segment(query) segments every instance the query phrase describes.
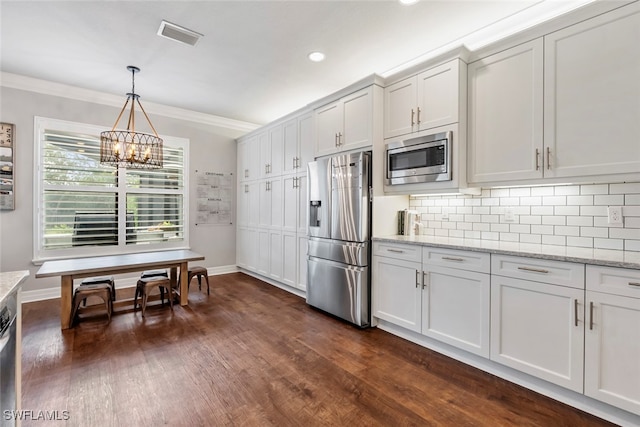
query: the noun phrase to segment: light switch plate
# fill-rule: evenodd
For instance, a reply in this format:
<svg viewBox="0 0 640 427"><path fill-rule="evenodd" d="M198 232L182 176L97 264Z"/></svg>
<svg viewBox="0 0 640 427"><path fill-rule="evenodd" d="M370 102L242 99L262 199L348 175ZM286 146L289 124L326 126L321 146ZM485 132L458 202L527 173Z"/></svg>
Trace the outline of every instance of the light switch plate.
<svg viewBox="0 0 640 427"><path fill-rule="evenodd" d="M622 225L623 223L622 207L620 206L609 206L608 209L608 224L611 225Z"/></svg>

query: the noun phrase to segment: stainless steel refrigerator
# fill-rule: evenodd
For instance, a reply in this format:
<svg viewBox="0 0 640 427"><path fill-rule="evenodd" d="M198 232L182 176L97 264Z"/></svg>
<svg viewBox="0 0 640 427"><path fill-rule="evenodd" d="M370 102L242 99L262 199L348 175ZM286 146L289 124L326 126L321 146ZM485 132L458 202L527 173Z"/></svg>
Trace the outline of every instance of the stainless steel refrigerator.
<svg viewBox="0 0 640 427"><path fill-rule="evenodd" d="M370 326L370 273L369 268L371 257L370 251L371 219L371 152L360 152L334 156L310 162L308 166L308 192L309 196L308 215L309 234L308 245L307 294L306 299L308 304L362 327Z"/></svg>

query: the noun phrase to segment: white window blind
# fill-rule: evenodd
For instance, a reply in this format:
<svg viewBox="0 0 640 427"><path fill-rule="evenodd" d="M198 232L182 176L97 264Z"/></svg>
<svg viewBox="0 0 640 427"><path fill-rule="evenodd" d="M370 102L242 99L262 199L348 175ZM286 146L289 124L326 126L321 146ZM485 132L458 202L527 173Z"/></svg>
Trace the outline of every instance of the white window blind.
<svg viewBox="0 0 640 427"><path fill-rule="evenodd" d="M185 223L187 204L183 201L187 192L186 168L188 141L180 138L164 137L164 164L162 169L124 169L101 165L99 161L100 140L98 135L104 128L49 119L36 118L38 157L37 201L35 250L35 259L51 257L117 253L187 246L188 230Z"/></svg>

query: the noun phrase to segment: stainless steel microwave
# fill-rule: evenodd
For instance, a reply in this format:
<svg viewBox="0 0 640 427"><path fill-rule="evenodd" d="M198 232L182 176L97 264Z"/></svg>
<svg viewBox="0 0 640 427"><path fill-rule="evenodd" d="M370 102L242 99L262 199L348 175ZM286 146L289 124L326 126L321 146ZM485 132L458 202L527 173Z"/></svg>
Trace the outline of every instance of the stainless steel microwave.
<svg viewBox="0 0 640 427"><path fill-rule="evenodd" d="M451 155L452 131L439 133L407 139L386 144L385 153L385 183L389 185L444 181L451 180Z"/></svg>

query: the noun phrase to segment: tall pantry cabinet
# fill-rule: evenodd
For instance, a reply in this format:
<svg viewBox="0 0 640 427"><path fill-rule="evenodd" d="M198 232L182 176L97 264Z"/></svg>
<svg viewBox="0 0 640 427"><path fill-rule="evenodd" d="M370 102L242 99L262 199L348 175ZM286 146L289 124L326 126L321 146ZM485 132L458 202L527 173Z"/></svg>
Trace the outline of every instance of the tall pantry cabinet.
<svg viewBox="0 0 640 427"><path fill-rule="evenodd" d="M313 114L306 112L240 139L238 143L238 212L236 257L238 266L273 280L304 291L306 287L306 257L299 254L306 254L306 173L307 163L312 160L312 148Z"/></svg>

